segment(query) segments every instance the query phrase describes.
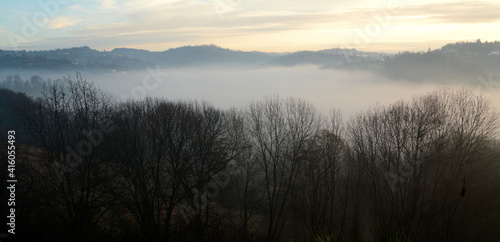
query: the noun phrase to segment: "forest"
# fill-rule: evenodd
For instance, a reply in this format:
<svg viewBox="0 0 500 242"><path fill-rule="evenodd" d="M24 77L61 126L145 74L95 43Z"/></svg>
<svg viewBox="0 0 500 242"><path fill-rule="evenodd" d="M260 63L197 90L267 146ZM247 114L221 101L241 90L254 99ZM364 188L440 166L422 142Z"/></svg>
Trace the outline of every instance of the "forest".
<svg viewBox="0 0 500 242"><path fill-rule="evenodd" d="M332 111L328 114L320 113L312 103L296 97L269 96L250 102L246 107L223 110L203 101L179 101L150 97L139 100L117 101L79 74L46 84L38 98L0 88L1 157L7 161L7 130L16 130L16 177L16 235L20 241L500 241L500 114L486 98L465 89L441 89L386 105L375 105L346 120L332 102ZM7 166L5 161L2 165L1 182L7 181ZM1 201L8 200L9 192L3 189ZM7 204L2 203L3 216L7 216Z"/></svg>

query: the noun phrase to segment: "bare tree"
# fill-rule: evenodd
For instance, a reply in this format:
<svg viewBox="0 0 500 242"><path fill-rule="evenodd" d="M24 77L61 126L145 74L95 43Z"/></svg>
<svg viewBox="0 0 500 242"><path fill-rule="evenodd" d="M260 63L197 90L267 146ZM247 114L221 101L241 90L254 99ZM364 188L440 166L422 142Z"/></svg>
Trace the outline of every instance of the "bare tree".
<svg viewBox="0 0 500 242"><path fill-rule="evenodd" d="M130 102L121 106L118 113L117 130L118 153L117 160L121 182L117 183L117 195L128 208L141 228L144 237L152 239L166 238L171 239L174 234L188 229L192 232L182 234L186 239L207 239L206 230L217 223L212 220L212 206L210 202L218 196L221 182L220 173L237 154L240 146L239 135L233 127L235 120L225 113L207 104L172 102L159 99L147 99L140 102ZM185 221L179 221L175 214L183 213Z"/></svg>
<svg viewBox="0 0 500 242"><path fill-rule="evenodd" d="M465 176L471 176L473 172L470 168L476 162L482 163L488 160L481 157L482 151L487 146L498 127L498 116L484 99L477 97L466 91L451 92L444 90L416 98L411 102L399 102L388 107L377 107L356 117L351 123L349 131L355 158L359 164L360 172L365 179L365 193L371 212L363 214L382 227L375 227L372 231L396 231L405 238L414 239L423 238L421 234L436 235L436 227L446 233L438 235L450 241L455 213L463 197L465 190Z"/></svg>
<svg viewBox="0 0 500 242"><path fill-rule="evenodd" d="M252 155L250 137L246 129L245 113L234 109L228 111L227 115L232 121L231 129L238 138L240 151L235 157L228 172L232 174L231 184L233 185L227 197L222 197L230 203L236 203L232 208L237 210L238 217L234 221L237 226L237 231L234 238L239 241L254 241L254 238L260 229L260 222L255 218L259 207L264 196L260 189L263 187L262 173L257 163ZM236 199L230 199L234 194L236 194Z"/></svg>
<svg viewBox="0 0 500 242"><path fill-rule="evenodd" d="M77 73L75 82L69 76L65 79L65 83L58 83L44 87L43 97L26 106L24 121L25 126L38 147L43 149L36 153L39 164L35 171L38 182L38 190L45 194L40 202L46 205L61 222L61 225L68 226L73 238L78 238L98 223L102 210L107 207L100 198L99 190L109 179L103 168L104 163L101 157L101 144L105 139L104 135L109 132L111 128L108 121L111 113L110 99L92 84L82 79L81 75Z"/></svg>
<svg viewBox="0 0 500 242"><path fill-rule="evenodd" d="M324 129L307 142L310 142L306 147L310 149L304 157L303 161L299 164L299 168L296 176L293 182L292 198L293 204L293 212L298 228L305 228L313 233L323 232L340 233L341 228L344 221L342 214L344 197L339 195L344 193L340 184L340 179L346 179L346 167L349 155L349 149L342 137L342 117L338 111L333 110L331 117L324 125ZM297 229L295 238L304 237L304 229Z"/></svg>
<svg viewBox="0 0 500 242"><path fill-rule="evenodd" d="M162 218L163 208L161 199L163 187L168 184L163 175L164 141L158 138L158 128L151 119L152 114L155 109L154 101L150 99L143 101L129 101L116 107L116 114L114 118L115 127L115 132L113 136L115 147L111 150L109 156L114 164L113 168L117 176L113 185L108 190L133 217L139 226L143 238L150 240L159 239L162 225L163 223Z"/></svg>
<svg viewBox="0 0 500 242"><path fill-rule="evenodd" d="M278 240L281 236L286 223L289 218L286 217L289 207L289 199L293 182L300 164L309 151L311 144L310 140L314 138L318 130L320 120L314 107L310 104L304 101L291 98L284 101L278 97L268 97L263 101L251 103L248 110L248 129L251 139L253 156L261 168L264 175L264 191L269 214L268 221L267 238L269 241Z"/></svg>

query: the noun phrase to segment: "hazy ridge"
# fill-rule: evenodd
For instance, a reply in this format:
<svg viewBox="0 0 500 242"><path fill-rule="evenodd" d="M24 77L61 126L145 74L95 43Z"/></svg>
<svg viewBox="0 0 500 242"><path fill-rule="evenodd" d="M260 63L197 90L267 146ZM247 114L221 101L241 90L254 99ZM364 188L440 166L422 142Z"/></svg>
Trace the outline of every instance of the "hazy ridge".
<svg viewBox="0 0 500 242"><path fill-rule="evenodd" d="M335 48L317 51L302 51L287 53L272 53L255 51L249 52L226 49L215 45L187 46L157 52L137 49L123 48L116 48L110 51L100 51L86 47L40 51L14 51L0 50L0 69L7 69L15 71L38 70L51 71L90 71L109 72L139 70L154 66L162 68L197 67L247 67L256 68L282 66L314 65L321 69L358 70L370 71L393 80L423 81L428 80L440 82L451 80L455 82L473 82L481 75L498 79L500 67L500 42L483 42L479 40L475 42L458 42L446 45L439 49L420 52L401 52L397 54L389 54L378 52L365 52L354 49L347 49Z"/></svg>

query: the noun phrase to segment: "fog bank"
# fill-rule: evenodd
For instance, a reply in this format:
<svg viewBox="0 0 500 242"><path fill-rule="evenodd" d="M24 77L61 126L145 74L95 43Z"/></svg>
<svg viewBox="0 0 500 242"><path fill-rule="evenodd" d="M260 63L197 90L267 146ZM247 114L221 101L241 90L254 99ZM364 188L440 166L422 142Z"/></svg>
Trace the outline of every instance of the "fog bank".
<svg viewBox="0 0 500 242"><path fill-rule="evenodd" d="M329 69L319 70L317 66L250 68L207 68L146 69L141 71L123 72L82 72L83 78L94 83L118 100L125 100L129 98L142 98L146 96L161 97L173 100L191 100L206 101L220 108L245 107L250 101L272 95L299 97L314 103L319 110L326 114L333 108L339 109L348 117L375 104L388 104L401 99L408 99L415 95L420 95L441 88L466 88L488 96L495 107L500 108L500 88L489 85L487 81L479 82L477 86L464 86L464 82L455 84L450 80L442 81L418 83L407 81L396 81L365 71L353 71ZM23 80L27 80L33 75L39 75L43 78L57 79L69 74L74 78L75 73L29 72L10 71L2 73L2 78L8 75L19 74Z"/></svg>

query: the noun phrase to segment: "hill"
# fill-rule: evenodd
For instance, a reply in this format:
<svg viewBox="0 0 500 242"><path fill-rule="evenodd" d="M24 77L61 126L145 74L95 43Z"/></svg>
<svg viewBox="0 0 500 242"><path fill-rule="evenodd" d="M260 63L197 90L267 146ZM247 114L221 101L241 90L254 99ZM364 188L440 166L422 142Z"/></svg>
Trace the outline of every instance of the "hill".
<svg viewBox="0 0 500 242"><path fill-rule="evenodd" d="M322 69L342 69L371 71L394 80L425 81L472 81L477 80L478 76L492 76L497 78L500 73L500 42L482 42L478 40L474 42L458 42L446 45L439 49L425 52L403 52L393 55L375 52L365 52L354 49L347 49L335 48L317 51L302 51L287 53L273 53L254 51L243 51L227 49L214 45L186 46L160 51L154 51L126 48L116 48L110 51L100 51L86 47L38 51L12 51L0 50L0 69L11 69L20 71L29 70L37 70L94 71L111 72L143 69L154 66L165 68L192 67L232 67L236 66L253 67L315 65Z"/></svg>

